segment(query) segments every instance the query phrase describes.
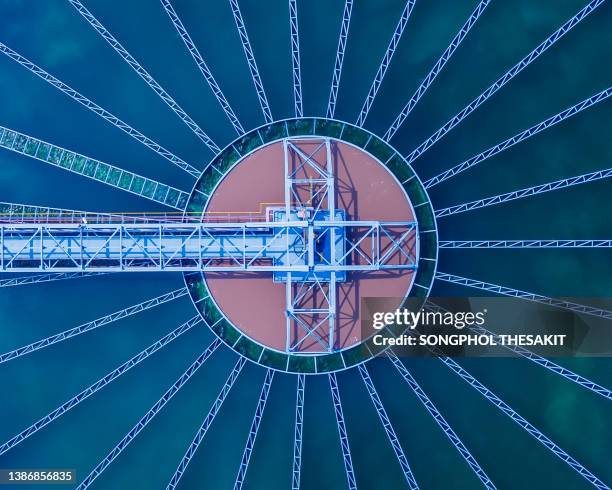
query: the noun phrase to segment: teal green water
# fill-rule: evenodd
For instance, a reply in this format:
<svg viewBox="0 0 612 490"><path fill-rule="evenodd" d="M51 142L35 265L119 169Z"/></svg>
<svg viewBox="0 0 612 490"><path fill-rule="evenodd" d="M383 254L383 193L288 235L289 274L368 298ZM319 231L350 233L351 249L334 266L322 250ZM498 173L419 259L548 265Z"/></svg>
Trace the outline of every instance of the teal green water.
<svg viewBox="0 0 612 490"><path fill-rule="evenodd" d="M0 39L199 168L213 156L65 0L39 2L0 1ZM606 3L414 164L422 177L430 176L609 86L612 79L612 7ZM184 298L0 366L0 440L4 441L196 313L189 301ZM0 458L0 467L70 467L83 479L212 340L212 334L199 326ZM400 151L410 151L587 2L583 0L494 0L393 141ZM589 489L587 482L435 360L410 360L407 366L499 489ZM462 365L609 485L612 481L612 417L610 402L522 359L462 360ZM0 124L186 189L190 187L188 176L2 55L0 59ZM609 100L435 188L431 195L436 208L611 166L609 131L612 106ZM108 277L0 290L0 353L181 286L180 275L134 275L127 277ZM89 0L85 4L222 147L236 135L157 1ZM91 487L103 489L147 489L164 488L236 359L225 349L218 351ZM439 223L441 239L552 238L610 238L611 185L605 181L446 218ZM439 269L548 295L611 296L612 259L607 250L485 251L441 252ZM415 396L386 361L378 359L368 365L416 477L423 489L472 489L480 483ZM383 132L473 9L476 1L419 0L367 121L370 130ZM0 156L0 200L90 210L111 211L160 210L155 205L21 156L3 152ZM227 1L175 1L175 6L246 129L264 123ZM264 375L257 366L247 365L185 474L180 488L231 489ZM404 4L401 0L368 0L355 4L336 116L354 122ZM405 489L403 476L362 383L353 371L338 375L359 489ZM242 9L274 117L293 116L287 1L241 0ZM276 374L245 483L246 489L290 489L294 411L295 377ZM305 115L323 115L326 107L343 2L339 0L298 1ZM327 378L310 377L306 387L302 484L303 489L345 489L346 483ZM605 386L612 386L611 359L563 359L558 362ZM472 293L464 288L436 286L435 295Z"/></svg>

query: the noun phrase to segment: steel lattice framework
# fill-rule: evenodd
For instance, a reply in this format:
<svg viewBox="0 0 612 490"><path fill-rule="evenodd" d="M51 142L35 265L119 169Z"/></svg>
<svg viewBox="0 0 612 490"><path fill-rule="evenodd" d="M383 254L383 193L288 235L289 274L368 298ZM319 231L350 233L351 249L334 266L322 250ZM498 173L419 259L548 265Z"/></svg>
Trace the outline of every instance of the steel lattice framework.
<svg viewBox="0 0 612 490"><path fill-rule="evenodd" d="M292 476L292 490L299 490L301 478L302 455L303 423L304 402L305 382L305 374L299 374L297 375L295 420L294 435L293 453Z"/></svg>
<svg viewBox="0 0 612 490"><path fill-rule="evenodd" d="M2 43L0 43L0 51L68 96L107 121L158 154L188 173L197 178L200 172L192 166L120 119L108 111L104 109L77 91L33 63L29 60Z"/></svg>
<svg viewBox="0 0 612 490"><path fill-rule="evenodd" d="M185 192L154 180L91 158L8 128L0 126L0 147L24 155L96 181L181 211L186 206L189 195Z"/></svg>
<svg viewBox="0 0 612 490"><path fill-rule="evenodd" d="M79 0L68 0L72 5L81 15L98 33L122 58L147 84L185 124L204 143L208 146L211 151L218 152L219 148L211 139L180 106L167 92L140 64L123 46L91 13Z"/></svg>
<svg viewBox="0 0 612 490"><path fill-rule="evenodd" d="M262 387L252 423L250 428L245 447L236 478L234 486L234 490L239 490L242 488L257 435L258 434L261 421L272 383L275 371L271 369L267 369L264 382Z"/></svg>
<svg viewBox="0 0 612 490"><path fill-rule="evenodd" d="M612 86L576 104L549 118L484 151L424 182L426 188L432 187L474 166L539 133L575 115L608 98L612 95Z"/></svg>
<svg viewBox="0 0 612 490"><path fill-rule="evenodd" d="M353 0L346 0L345 3L342 16L342 20L333 72L329 98L326 114L328 118L333 118L335 113L335 109L342 70L350 22L353 5Z"/></svg>
<svg viewBox="0 0 612 490"><path fill-rule="evenodd" d="M343 411L342 404L338 387L337 378L336 373L329 373L329 379L330 387L340 441L342 451L345 470L347 479L347 483L349 490L357 490L356 482L350 448Z"/></svg>
<svg viewBox="0 0 612 490"><path fill-rule="evenodd" d="M439 248L452 249L494 249L531 248L535 249L544 248L612 248L612 240L488 240L476 240L474 241L460 240L458 241L439 241Z"/></svg>
<svg viewBox="0 0 612 490"><path fill-rule="evenodd" d="M257 94L264 118L266 123L271 123L273 119L269 105L254 55L249 39L241 12L239 7L238 0L230 0L230 3L234 18L239 34L250 72Z"/></svg>
<svg viewBox="0 0 612 490"><path fill-rule="evenodd" d="M230 391L246 363L246 358L240 357L237 361L212 405L203 422L189 446L186 452L167 486L167 490L175 490L187 467L197 450L199 446L222 406Z"/></svg>
<svg viewBox="0 0 612 490"><path fill-rule="evenodd" d="M604 179L612 177L612 168L605 169L576 176L518 190L489 197L449 207L436 210L436 218L439 218L473 210L527 197L574 186Z"/></svg>
<svg viewBox="0 0 612 490"><path fill-rule="evenodd" d="M580 314L584 314L608 319L612 319L612 311L605 310L589 306L566 301L516 289L506 287L491 283L476 280L460 276L441 272L436 272L436 279L438 280L474 288L501 295L519 298L573 311Z"/></svg>
<svg viewBox="0 0 612 490"><path fill-rule="evenodd" d="M490 86L481 94L414 150L406 157L407 162L411 163L418 158L446 134L466 118L475 110L540 56L604 2L606 0L592 0L582 9L565 23L556 31Z"/></svg>
<svg viewBox="0 0 612 490"><path fill-rule="evenodd" d="M389 359L406 382L408 384L432 417L440 427L482 483L484 487L490 490L495 490L496 488L492 481L488 476L444 418L439 411L404 365L398 358L393 351L388 350Z"/></svg>
<svg viewBox="0 0 612 490"><path fill-rule="evenodd" d="M371 86L356 121L357 126L363 126L388 68L392 59L416 2L416 0L407 0L406 4L401 14L400 18L392 36L386 51L378 68Z"/></svg>
<svg viewBox="0 0 612 490"><path fill-rule="evenodd" d="M61 405L15 436L4 443L0 447L0 456L25 440L85 400L158 351L202 321L199 314L178 327L115 369L106 374L106 375Z"/></svg>
<svg viewBox="0 0 612 490"><path fill-rule="evenodd" d="M208 83L215 96L235 130L239 135L245 132L240 122L216 81L212 73L208 67L188 32L181 21L169 0L160 0L163 6L173 24L198 67L200 71Z"/></svg>
<svg viewBox="0 0 612 490"><path fill-rule="evenodd" d="M119 455L162 409L187 382L213 353L214 353L221 343L220 339L215 339L162 396L153 406L136 424L126 435L110 452L89 474L77 487L78 490L83 490L89 487L93 482Z"/></svg>
<svg viewBox="0 0 612 490"><path fill-rule="evenodd" d="M386 132L383 137L384 141L389 141L401 126L422 97L429 88L437 76L442 70L451 57L485 10L491 0L481 0L475 9L445 50L421 83L411 98L398 115Z"/></svg>
<svg viewBox="0 0 612 490"><path fill-rule="evenodd" d="M418 485L411 469L400 442L388 416L383 404L365 365L361 364L358 369L373 404L379 416L381 422L403 472L407 483L411 490L418 490Z"/></svg>
<svg viewBox="0 0 612 490"><path fill-rule="evenodd" d="M32 274L0 280L0 287L11 287L23 285L50 282L67 279L96 276L102 274L97 272L77 272L73 273L58 273L38 274L34 275Z"/></svg>
<svg viewBox="0 0 612 490"><path fill-rule="evenodd" d="M289 12L290 24L291 46L292 69L293 83L293 88L295 115L297 117L303 117L302 89L299 39L299 33L297 11L297 0L289 0Z"/></svg>
<svg viewBox="0 0 612 490"><path fill-rule="evenodd" d="M131 306L62 332L5 353L0 355L0 364L4 363L33 352L50 346L69 339L73 337L93 330L119 320L147 310L184 296L188 294L187 288L181 288L165 294Z"/></svg>

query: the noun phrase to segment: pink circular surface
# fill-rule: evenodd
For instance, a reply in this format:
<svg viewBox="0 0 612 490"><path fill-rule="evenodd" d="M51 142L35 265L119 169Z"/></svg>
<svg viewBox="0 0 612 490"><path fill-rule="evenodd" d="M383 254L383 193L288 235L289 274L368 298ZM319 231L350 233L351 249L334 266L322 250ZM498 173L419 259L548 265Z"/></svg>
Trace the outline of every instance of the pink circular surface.
<svg viewBox="0 0 612 490"><path fill-rule="evenodd" d="M413 211L404 191L389 171L377 160L362 150L346 143L332 140L332 159L336 181L336 208L345 210L349 220L409 221L414 219ZM215 302L233 324L247 336L259 343L283 352L286 346L285 285L272 283L272 273L220 275L206 273L205 278ZM282 142L276 142L258 149L239 162L222 180L210 198L206 211L240 213L265 211L266 205L281 205L284 201L284 151ZM334 347L341 350L361 342L360 299L366 297L390 297L403 298L412 286L413 271L393 271L393 273L349 273L348 281L338 285L337 293L338 315ZM301 350L307 352L322 352L321 347L314 340L303 343ZM300 143L299 147L308 153L314 143Z"/></svg>

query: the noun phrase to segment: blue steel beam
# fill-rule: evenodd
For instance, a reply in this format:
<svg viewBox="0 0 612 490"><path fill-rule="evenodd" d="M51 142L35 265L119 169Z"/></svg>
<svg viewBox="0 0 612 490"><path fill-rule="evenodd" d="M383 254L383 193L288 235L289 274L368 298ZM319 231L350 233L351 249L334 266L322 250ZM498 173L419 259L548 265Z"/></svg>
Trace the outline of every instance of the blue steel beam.
<svg viewBox="0 0 612 490"><path fill-rule="evenodd" d="M387 352L390 360L400 374L416 395L442 430L470 467L485 487L490 490L496 490L495 485L475 459L464 444L425 393L415 379L390 348Z"/></svg>
<svg viewBox="0 0 612 490"><path fill-rule="evenodd" d="M239 34L250 72L257 94L262 111L266 124L273 122L273 118L271 112L259 72L254 54L251 46L242 15L238 4L238 0L229 0L235 21Z"/></svg>
<svg viewBox="0 0 612 490"><path fill-rule="evenodd" d="M612 400L612 391L572 371L534 353L520 346L503 344L497 335L482 326L472 326L471 329L481 334L492 335L498 342L498 344L509 350L554 373L588 390L609 400ZM430 310L437 311L448 311L428 300L425 307Z"/></svg>
<svg viewBox="0 0 612 490"><path fill-rule="evenodd" d="M68 330L64 331L41 340L37 341L0 355L0 364L47 347L81 334L88 332L116 321L160 305L181 297L188 294L188 289L184 287L107 315Z"/></svg>
<svg viewBox="0 0 612 490"><path fill-rule="evenodd" d="M418 485L410 467L401 445L376 389L364 364L360 364L358 367L359 372L366 387L369 395L376 410L400 465L410 489L413 490L418 490Z"/></svg>
<svg viewBox="0 0 612 490"><path fill-rule="evenodd" d="M417 0L407 0L406 4L381 62L378 69L355 124L360 127L363 126L391 61L415 4Z"/></svg>
<svg viewBox="0 0 612 490"><path fill-rule="evenodd" d="M439 248L450 249L503 249L526 248L530 249L551 248L612 248L612 240L494 240L488 241L484 240L474 241L458 240L460 241L442 241L438 242Z"/></svg>
<svg viewBox="0 0 612 490"><path fill-rule="evenodd" d="M121 453L133 440L150 422L188 381L221 344L221 342L217 337L163 395L153 406L134 426L109 453L88 475L78 486L76 490L84 490L90 486L93 482Z"/></svg>
<svg viewBox="0 0 612 490"><path fill-rule="evenodd" d="M231 389L243 368L246 362L246 358L240 356L238 360L229 375L224 385L212 405L203 422L189 446L166 488L168 490L174 490L177 486L191 460L195 454L200 444L213 422Z"/></svg>
<svg viewBox="0 0 612 490"><path fill-rule="evenodd" d="M349 490L356 490L357 488L354 470L346 427L341 400L337 380L336 373L331 373L327 376L329 377L330 389L332 394L332 398L342 451L345 470L347 479L347 483Z"/></svg>
<svg viewBox="0 0 612 490"><path fill-rule="evenodd" d="M291 37L292 67L293 87L295 114L297 118L303 117L302 91L301 78L300 53L299 44L299 34L297 12L297 0L289 0L290 33Z"/></svg>
<svg viewBox="0 0 612 490"><path fill-rule="evenodd" d="M330 119L334 117L337 98L342 69L348 34L353 4L353 0L346 0L344 6L341 26L332 79L326 117Z"/></svg>
<svg viewBox="0 0 612 490"><path fill-rule="evenodd" d="M612 168L605 169L576 176L551 182L506 193L497 195L474 201L436 210L435 213L436 218L448 216L506 202L557 190L612 177Z"/></svg>
<svg viewBox="0 0 612 490"><path fill-rule="evenodd" d="M234 485L234 490L240 490L243 486L246 474L254 446L269 393L273 379L275 371L271 369L267 369L266 374L257 405L252 423L250 428L249 433Z"/></svg>
<svg viewBox="0 0 612 490"><path fill-rule="evenodd" d="M450 120L422 143L406 157L407 163L411 163L418 158L446 134L466 118L475 110L515 77L579 23L606 0L592 0L587 5L571 18L526 56L516 64Z"/></svg>
<svg viewBox="0 0 612 490"><path fill-rule="evenodd" d="M222 92L213 75L177 14L169 0L161 0L162 5L174 26L197 65L200 71L208 83L215 96L235 130L240 135L244 134L244 129L229 103Z"/></svg>
<svg viewBox="0 0 612 490"><path fill-rule="evenodd" d="M300 486L301 478L302 440L303 432L303 418L304 402L305 380L305 374L298 374L297 377L296 402L296 412L294 433L293 448L292 482L292 490L299 490Z"/></svg>
<svg viewBox="0 0 612 490"><path fill-rule="evenodd" d="M112 187L181 211L185 208L189 197L188 193L151 179L100 161L5 127L0 126L0 147L32 158Z"/></svg>
<svg viewBox="0 0 612 490"><path fill-rule="evenodd" d="M482 281L480 281L456 275L440 272L436 272L435 279L459 285L473 288L505 296L514 297L572 311L580 314L584 314L607 319L612 319L612 311L602 309L549 297Z"/></svg>
<svg viewBox="0 0 612 490"><path fill-rule="evenodd" d="M213 152L218 152L219 148L211 139L168 93L138 62L122 45L93 15L79 0L68 0L71 4L78 12L98 33L149 86L200 140Z"/></svg>
<svg viewBox="0 0 612 490"><path fill-rule="evenodd" d="M383 136L384 141L389 141L401 126L438 75L442 70L451 57L485 10L491 0L481 0L475 9L445 50L408 102L404 107Z"/></svg>
<svg viewBox="0 0 612 490"><path fill-rule="evenodd" d="M126 123L108 111L104 109L77 91L47 72L4 44L0 42L0 51L33 73L71 98L107 121L147 147L194 177L198 178L201 172L186 162Z"/></svg>
<svg viewBox="0 0 612 490"><path fill-rule="evenodd" d="M453 167L431 178L424 182L426 188L432 187L468 169L473 167L513 146L518 144L555 125L608 98L612 95L612 86L598 93L523 131Z"/></svg>
<svg viewBox="0 0 612 490"><path fill-rule="evenodd" d="M180 326L163 337L109 373L70 399L0 446L0 456L39 431L40 430L109 384L134 367L202 321L198 315Z"/></svg>
<svg viewBox="0 0 612 490"><path fill-rule="evenodd" d="M490 390L477 380L451 358L445 357L439 357L442 362L471 386L490 402L499 409L543 445L599 490L609 490L610 488L583 465L571 456L565 451L513 409Z"/></svg>
<svg viewBox="0 0 612 490"><path fill-rule="evenodd" d="M90 272L75 272L73 273L60 273L40 274L21 276L8 279L4 279L0 280L0 287L10 287L23 285L57 281L57 280L61 280L95 276L104 274L106 273Z"/></svg>

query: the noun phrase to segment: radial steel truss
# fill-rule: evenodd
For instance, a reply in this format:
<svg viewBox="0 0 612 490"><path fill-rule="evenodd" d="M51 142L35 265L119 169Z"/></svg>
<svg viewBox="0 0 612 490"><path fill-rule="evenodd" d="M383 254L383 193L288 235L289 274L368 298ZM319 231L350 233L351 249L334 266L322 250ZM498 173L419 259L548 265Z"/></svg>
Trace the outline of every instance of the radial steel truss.
<svg viewBox="0 0 612 490"><path fill-rule="evenodd" d="M163 205L182 211L186 205L189 196L186 192L106 163L85 156L8 128L0 126L0 147L18 153L110 186L150 200Z"/></svg>
<svg viewBox="0 0 612 490"><path fill-rule="evenodd" d="M530 249L551 248L612 248L612 240L488 240L479 240L473 241L460 240L456 241L438 241L439 248L450 249L503 249L526 248Z"/></svg>
<svg viewBox="0 0 612 490"><path fill-rule="evenodd" d="M304 402L305 380L305 374L297 374L296 404L293 449L292 480L292 490L299 490L301 478L302 455L303 423Z"/></svg>
<svg viewBox="0 0 612 490"><path fill-rule="evenodd" d="M345 52L353 4L353 0L346 0L343 11L342 20L333 72L329 98L326 114L326 118L333 118L335 113L335 109L344 58L344 54Z"/></svg>
<svg viewBox="0 0 612 490"><path fill-rule="evenodd" d="M576 176L522 189L477 200L445 208L439 209L435 211L436 218L439 218L486 207L539 194L600 180L612 177L612 168L605 169Z"/></svg>
<svg viewBox="0 0 612 490"><path fill-rule="evenodd" d="M607 319L612 319L612 311L602 309L549 297L533 293L507 287L491 283L476 280L460 276L441 272L437 272L434 279L481 290L501 295L519 298L564 309L576 312L576 313L589 315Z"/></svg>
<svg viewBox="0 0 612 490"><path fill-rule="evenodd" d="M135 425L109 453L85 478L78 486L76 490L83 490L89 487L93 482L121 453L133 440L150 422L188 381L221 344L221 342L217 337L163 395L153 406Z"/></svg>
<svg viewBox="0 0 612 490"><path fill-rule="evenodd" d="M292 64L293 88L295 116L299 118L303 117L302 89L300 59L299 36L297 10L297 0L289 0L289 8L290 28L291 42Z"/></svg>
<svg viewBox="0 0 612 490"><path fill-rule="evenodd" d="M356 490L357 488L350 448L343 411L340 395L338 387L337 378L335 373L328 374L330 387L336 420L341 446L345 471L347 479L347 485L350 490Z"/></svg>
<svg viewBox="0 0 612 490"><path fill-rule="evenodd" d="M91 396L158 351L202 321L200 316L197 315L160 339L115 369L106 374L106 375L58 407L18 434L7 441L0 446L0 456L25 440Z"/></svg>
<svg viewBox="0 0 612 490"><path fill-rule="evenodd" d="M243 486L251 456L259 429L261 421L272 383L275 371L271 369L267 369L263 385L259 397L254 416L249 432L237 475L234 486L234 490L240 490Z"/></svg>
<svg viewBox="0 0 612 490"><path fill-rule="evenodd" d="M419 86L416 91L385 133L383 137L384 141L389 141L394 135L404 122L408 116L428 89L472 28L483 13L491 0L481 0L478 4L475 9L445 50L438 60Z"/></svg>
<svg viewBox="0 0 612 490"><path fill-rule="evenodd" d="M170 481L167 486L167 490L174 490L177 486L191 460L195 454L199 446L221 408L230 391L246 363L246 358L240 356L229 375L201 425L174 473Z"/></svg>
<svg viewBox="0 0 612 490"><path fill-rule="evenodd" d="M198 170L160 145L156 143L108 111L104 109L83 95L33 63L1 42L0 45L0 51L6 55L68 96L107 121L158 154L188 173L197 178L201 174Z"/></svg>
<svg viewBox="0 0 612 490"><path fill-rule="evenodd" d="M392 36L386 51L380 64L356 122L356 125L362 127L364 124L384 77L393 57L412 11L417 0L407 0L406 4L401 14L400 18Z"/></svg>
<svg viewBox="0 0 612 490"><path fill-rule="evenodd" d="M490 490L495 490L496 488L492 481L475 459L464 444L428 397L414 378L392 350L387 351L390 360L397 370L419 399L424 406L452 443L485 487Z"/></svg>
<svg viewBox="0 0 612 490"><path fill-rule="evenodd" d="M229 103L222 92L213 75L177 14L169 0L160 0L163 6L170 19L198 67L200 71L208 83L215 96L235 130L240 135L244 134L244 129Z"/></svg>
<svg viewBox="0 0 612 490"><path fill-rule="evenodd" d="M93 330L116 321L160 305L189 294L187 288L181 288L165 294L120 310L105 316L51 336L5 353L0 355L0 364L7 362L11 360L63 341L73 337Z"/></svg>
<svg viewBox="0 0 612 490"><path fill-rule="evenodd" d="M608 98L612 95L612 86L598 93L527 129L451 168L424 182L426 188L432 187L494 156L519 143L526 140L547 129L575 115Z"/></svg>
<svg viewBox="0 0 612 490"><path fill-rule="evenodd" d="M421 144L406 157L406 161L410 164L419 157L451 130L465 119L475 110L509 82L583 20L606 0L592 0L587 5L571 18L526 56L517 63L507 72L490 86L475 99Z"/></svg>
<svg viewBox="0 0 612 490"><path fill-rule="evenodd" d="M211 139L180 106L167 92L140 64L122 45L93 15L79 0L68 0L72 5L81 15L98 33L149 86L200 140L204 143L214 152L218 152L219 148Z"/></svg>
<svg viewBox="0 0 612 490"><path fill-rule="evenodd" d="M273 119L259 72L252 48L249 39L241 12L239 7L238 0L230 0L230 4L246 58L252 79L254 84L265 121L268 125Z"/></svg>
<svg viewBox="0 0 612 490"><path fill-rule="evenodd" d="M359 364L358 369L373 404L378 414L389 441L392 447L403 472L407 483L411 490L418 490L418 485L409 464L399 440L376 389L364 364Z"/></svg>

